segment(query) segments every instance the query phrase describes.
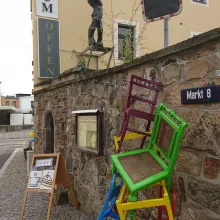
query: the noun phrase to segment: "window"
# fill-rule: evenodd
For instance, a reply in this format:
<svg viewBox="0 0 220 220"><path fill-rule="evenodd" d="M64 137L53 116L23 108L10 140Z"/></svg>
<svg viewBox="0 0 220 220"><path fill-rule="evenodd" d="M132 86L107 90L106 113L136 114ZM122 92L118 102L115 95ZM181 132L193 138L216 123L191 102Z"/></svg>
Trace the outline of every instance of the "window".
<svg viewBox="0 0 220 220"><path fill-rule="evenodd" d="M139 44L138 40L139 36L139 23L137 22L132 22L124 20L116 19L115 18L114 25L114 55L116 62L120 63L124 60L129 60L135 58L139 56Z"/></svg>
<svg viewBox="0 0 220 220"><path fill-rule="evenodd" d="M190 38L194 37L200 34L201 34L201 32L197 32L191 31L190 34Z"/></svg>
<svg viewBox="0 0 220 220"><path fill-rule="evenodd" d="M134 34L135 30L134 26L123 25L119 24L118 27L118 57L120 60L124 58L127 59L135 58L134 53L134 46L135 48Z"/></svg>
<svg viewBox="0 0 220 220"><path fill-rule="evenodd" d="M193 0L193 1L198 3L207 4L207 0Z"/></svg>
<svg viewBox="0 0 220 220"><path fill-rule="evenodd" d="M202 6L209 7L209 0L190 0L191 3L196 4Z"/></svg>
<svg viewBox="0 0 220 220"><path fill-rule="evenodd" d="M16 101L12 101L12 106L16 107Z"/></svg>
<svg viewBox="0 0 220 220"><path fill-rule="evenodd" d="M31 108L34 108L34 101L31 101Z"/></svg>
<svg viewBox="0 0 220 220"><path fill-rule="evenodd" d="M6 106L9 106L9 101L6 101Z"/></svg>

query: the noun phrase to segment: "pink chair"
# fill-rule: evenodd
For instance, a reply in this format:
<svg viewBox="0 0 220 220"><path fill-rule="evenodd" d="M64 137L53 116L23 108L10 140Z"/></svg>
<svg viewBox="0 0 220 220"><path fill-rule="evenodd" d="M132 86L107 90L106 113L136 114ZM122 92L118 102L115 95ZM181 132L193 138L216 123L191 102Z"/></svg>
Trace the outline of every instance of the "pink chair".
<svg viewBox="0 0 220 220"><path fill-rule="evenodd" d="M128 131L144 135L140 147L142 149L147 136L150 129L151 122L154 121L154 113L157 102L159 92L161 89L162 84L158 82L148 80L141 77L135 75L131 75L131 77L127 99L122 127L121 130L121 140L120 138L118 153L120 153L126 132ZM147 121L145 125L145 127L146 131L141 131L134 128L128 127L130 117L134 117L143 119ZM148 104L150 108L149 111L145 109L140 111L131 106L136 101ZM146 90L147 88L148 94L140 95L135 94L135 95L132 93L135 89L136 88L140 90L142 88ZM147 97L144 96L146 95Z"/></svg>

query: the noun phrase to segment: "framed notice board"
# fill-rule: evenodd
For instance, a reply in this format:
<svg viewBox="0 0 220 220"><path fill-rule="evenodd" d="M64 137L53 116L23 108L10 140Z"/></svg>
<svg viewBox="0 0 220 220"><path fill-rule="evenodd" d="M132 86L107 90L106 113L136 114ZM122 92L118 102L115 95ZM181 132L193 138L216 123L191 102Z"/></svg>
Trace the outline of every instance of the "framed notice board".
<svg viewBox="0 0 220 220"><path fill-rule="evenodd" d="M59 186L60 185L68 187L72 195L73 200L76 207L78 208L78 203L75 197L70 180L69 175L67 171L64 159L60 154L35 154L32 159L32 163L29 176L25 195L20 219L22 220L24 215L27 197L29 192L48 193L50 196L50 200L49 202L47 220L51 219L50 218L50 215L52 204L54 205L53 198L54 191L55 189L55 185Z"/></svg>
<svg viewBox="0 0 220 220"><path fill-rule="evenodd" d="M76 118L76 144L78 149L85 152L96 155L100 155L103 153L102 146L102 113L97 109L93 110L86 110L74 111L71 113L75 114Z"/></svg>

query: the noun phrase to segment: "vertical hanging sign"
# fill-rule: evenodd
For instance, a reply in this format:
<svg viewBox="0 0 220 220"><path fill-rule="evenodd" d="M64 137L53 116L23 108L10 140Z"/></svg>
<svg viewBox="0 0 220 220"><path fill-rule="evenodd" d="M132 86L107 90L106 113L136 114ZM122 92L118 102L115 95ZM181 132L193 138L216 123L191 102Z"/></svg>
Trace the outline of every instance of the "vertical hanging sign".
<svg viewBox="0 0 220 220"><path fill-rule="evenodd" d="M36 0L36 12L37 16L53 18L58 18L58 0Z"/></svg>
<svg viewBox="0 0 220 220"><path fill-rule="evenodd" d="M39 78L54 78L60 75L60 55L59 34L59 21L40 18L38 18L38 61L39 63L38 68L39 74Z"/></svg>

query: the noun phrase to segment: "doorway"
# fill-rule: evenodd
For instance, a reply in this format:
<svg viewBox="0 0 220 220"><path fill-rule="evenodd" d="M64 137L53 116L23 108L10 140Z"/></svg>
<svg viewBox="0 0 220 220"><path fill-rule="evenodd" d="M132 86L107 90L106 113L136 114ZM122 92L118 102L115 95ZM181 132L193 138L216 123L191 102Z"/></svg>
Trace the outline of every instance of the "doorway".
<svg viewBox="0 0 220 220"><path fill-rule="evenodd" d="M54 153L54 122L53 117L51 112L50 112L46 115L45 132L46 142L45 153Z"/></svg>

